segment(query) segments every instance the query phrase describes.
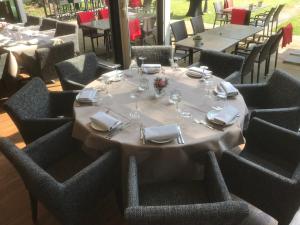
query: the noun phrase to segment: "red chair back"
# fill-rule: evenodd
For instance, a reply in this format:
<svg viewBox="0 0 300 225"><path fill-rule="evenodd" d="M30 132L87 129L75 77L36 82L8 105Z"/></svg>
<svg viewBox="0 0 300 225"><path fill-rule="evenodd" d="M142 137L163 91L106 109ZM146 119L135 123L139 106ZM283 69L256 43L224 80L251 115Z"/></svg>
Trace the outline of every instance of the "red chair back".
<svg viewBox="0 0 300 225"><path fill-rule="evenodd" d="M130 41L134 41L142 36L142 32L140 24L140 20L138 18L134 18L136 19L129 20L129 29L130 37Z"/></svg>
<svg viewBox="0 0 300 225"><path fill-rule="evenodd" d="M98 15L99 19L108 19L110 15L109 9L107 8L102 8L104 9L100 9L98 12Z"/></svg>
<svg viewBox="0 0 300 225"><path fill-rule="evenodd" d="M80 24L90 22L94 20L94 13L91 11L85 11L83 12L78 12L77 15L77 20L79 26Z"/></svg>
<svg viewBox="0 0 300 225"><path fill-rule="evenodd" d="M129 7L134 8L138 7L142 7L142 3L141 0L130 0L129 3Z"/></svg>
<svg viewBox="0 0 300 225"><path fill-rule="evenodd" d="M232 9L231 18L231 24L235 24L244 25L247 23L247 15L249 14L249 10L244 9L240 9L234 8Z"/></svg>
<svg viewBox="0 0 300 225"><path fill-rule="evenodd" d="M282 28L283 33L282 44L282 48L286 46L286 45L291 43L292 42L293 30L293 26L290 22L289 24Z"/></svg>

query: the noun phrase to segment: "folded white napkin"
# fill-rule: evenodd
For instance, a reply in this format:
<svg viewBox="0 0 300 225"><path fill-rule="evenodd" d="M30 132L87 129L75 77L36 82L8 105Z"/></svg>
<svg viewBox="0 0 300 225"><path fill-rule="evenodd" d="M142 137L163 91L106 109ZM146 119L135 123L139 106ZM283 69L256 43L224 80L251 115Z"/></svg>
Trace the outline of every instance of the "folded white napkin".
<svg viewBox="0 0 300 225"><path fill-rule="evenodd" d="M120 81L122 76L123 76L123 71L121 70L115 70L108 72L101 75L101 78L107 81Z"/></svg>
<svg viewBox="0 0 300 225"><path fill-rule="evenodd" d="M161 141L173 139L177 138L179 134L178 125L176 124L172 124L170 125L156 126L152 127L148 127L144 129L144 136L145 140L152 140Z"/></svg>
<svg viewBox="0 0 300 225"><path fill-rule="evenodd" d="M97 126L106 131L113 129L121 124L121 121L109 115L104 112L97 112L97 113L90 117L90 120Z"/></svg>
<svg viewBox="0 0 300 225"><path fill-rule="evenodd" d="M84 88L86 89L82 89L78 95L77 94L77 98L76 96L77 101L82 102L94 102L96 98L97 92L97 90L92 88Z"/></svg>
<svg viewBox="0 0 300 225"><path fill-rule="evenodd" d="M238 95L239 92L238 91L231 83L226 81L222 81L220 84L221 88L225 91L227 97L230 97Z"/></svg>
<svg viewBox="0 0 300 225"><path fill-rule="evenodd" d="M150 73L148 74L154 73L158 73L161 69L161 64L142 64L142 66L141 67L143 72L146 73Z"/></svg>
<svg viewBox="0 0 300 225"><path fill-rule="evenodd" d="M201 67L190 67L187 72L186 74L189 75L196 77L202 78L200 77L204 76L207 76L212 75L212 71L211 71L207 69L205 69Z"/></svg>
<svg viewBox="0 0 300 225"><path fill-rule="evenodd" d="M234 107L229 105L227 106L226 106L215 115L213 120L214 120L215 123L222 125L226 125L230 124L233 120L238 114L238 110Z"/></svg>

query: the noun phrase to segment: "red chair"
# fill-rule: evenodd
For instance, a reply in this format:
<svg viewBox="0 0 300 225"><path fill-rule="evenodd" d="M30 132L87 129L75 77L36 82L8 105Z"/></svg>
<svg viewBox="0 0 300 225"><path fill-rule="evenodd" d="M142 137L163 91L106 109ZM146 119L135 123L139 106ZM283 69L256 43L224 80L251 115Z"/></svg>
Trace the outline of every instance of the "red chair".
<svg viewBox="0 0 300 225"><path fill-rule="evenodd" d="M109 9L107 8L102 8L104 9L100 9L98 12L98 18L101 19L108 19L110 15Z"/></svg>
<svg viewBox="0 0 300 225"><path fill-rule="evenodd" d="M142 7L142 3L141 0L130 0L129 3L129 7L133 8Z"/></svg>
<svg viewBox="0 0 300 225"><path fill-rule="evenodd" d="M140 21L138 18L134 18L136 19L129 20L129 29L130 37L130 41L134 42L137 39L142 37L142 32L141 28Z"/></svg>
<svg viewBox="0 0 300 225"><path fill-rule="evenodd" d="M83 47L85 52L85 37L90 37L92 44L94 39L96 39L97 41L97 45L98 47L98 38L104 36L104 33L100 33L96 30L98 29L92 29L84 27L81 26L82 23L87 23L93 21L95 18L94 12L90 11L86 11L82 12L78 12L77 15L77 22L79 27L82 28L83 42Z"/></svg>
<svg viewBox="0 0 300 225"><path fill-rule="evenodd" d="M249 24L249 19L250 11L245 9L240 9L234 8L232 9L231 18L231 24L233 24L244 25Z"/></svg>

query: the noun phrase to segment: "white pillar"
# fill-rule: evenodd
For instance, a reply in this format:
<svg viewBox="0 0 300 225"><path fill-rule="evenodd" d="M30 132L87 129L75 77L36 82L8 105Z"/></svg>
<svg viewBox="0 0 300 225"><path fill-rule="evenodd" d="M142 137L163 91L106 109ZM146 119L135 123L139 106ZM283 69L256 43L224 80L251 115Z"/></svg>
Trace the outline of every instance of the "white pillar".
<svg viewBox="0 0 300 225"><path fill-rule="evenodd" d="M21 0L16 0L16 4L17 10L19 13L20 19L22 23L26 22L27 20L24 8L23 1Z"/></svg>
<svg viewBox="0 0 300 225"><path fill-rule="evenodd" d="M171 7L171 0L164 0L164 43L165 45L169 45L170 43L170 34L171 36L170 23Z"/></svg>

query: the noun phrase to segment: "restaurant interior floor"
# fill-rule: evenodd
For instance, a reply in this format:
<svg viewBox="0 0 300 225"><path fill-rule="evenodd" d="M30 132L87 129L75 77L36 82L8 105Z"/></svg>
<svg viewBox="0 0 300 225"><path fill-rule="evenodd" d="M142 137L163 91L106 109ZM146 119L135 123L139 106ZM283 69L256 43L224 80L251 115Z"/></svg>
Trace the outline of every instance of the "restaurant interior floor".
<svg viewBox="0 0 300 225"><path fill-rule="evenodd" d="M30 205L28 195L22 181L12 166L4 157L0 152L0 220L0 224L11 225L32 225ZM107 203L105 207L102 207L102 210L99 209L99 218L96 218L96 224L115 225L120 225L125 224L114 203L114 196L110 195L105 201ZM0 136L9 138L12 141L19 147L23 147L24 144L20 135L17 129L7 114L3 110L2 105L3 101L0 101ZM300 66L290 64L282 63L283 58L286 57L291 49L300 49L300 37L293 37L293 43L285 48L280 50L278 68L282 69L299 78L300 80ZM39 213L38 220L40 225L54 225L59 224L55 219L43 206L39 205ZM48 86L49 89L54 91L61 90L60 84L58 81ZM299 211L290 225L300 225L300 209ZM97 52L104 56L104 48ZM80 46L82 47L82 36L79 35ZM87 50L88 52L91 48L88 43L87 45ZM262 75L261 82L265 82ZM273 56L271 65L273 65L274 58ZM90 42L87 38L86 43ZM185 66L183 62L181 66ZM262 67L260 71L264 71ZM249 79L250 75L246 78Z"/></svg>

